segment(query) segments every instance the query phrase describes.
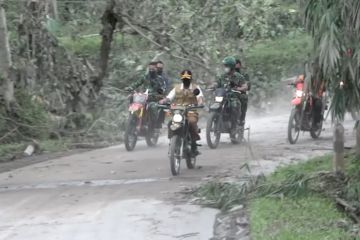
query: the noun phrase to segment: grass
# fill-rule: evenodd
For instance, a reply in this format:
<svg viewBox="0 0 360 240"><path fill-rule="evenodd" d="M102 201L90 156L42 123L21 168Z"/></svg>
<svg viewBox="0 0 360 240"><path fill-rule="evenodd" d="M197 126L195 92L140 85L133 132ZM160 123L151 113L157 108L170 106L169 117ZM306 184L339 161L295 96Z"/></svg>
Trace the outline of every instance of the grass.
<svg viewBox="0 0 360 240"><path fill-rule="evenodd" d="M251 237L255 240L261 239L278 240L321 240L325 239L334 240L360 239L359 227L353 223L347 214L349 209L346 209L346 213L336 206L336 199L341 199L351 206L351 214L360 215L360 160L350 153L346 158L346 179L332 172L332 156L317 157L308 161L280 168L268 177L249 179L250 183L223 183L219 181L210 182L199 188L196 194L203 204L224 210L228 210L237 205L244 204L248 207L250 222Z"/></svg>
<svg viewBox="0 0 360 240"><path fill-rule="evenodd" d="M43 153L47 153L60 152L69 150L69 141L65 140L45 140L41 142L40 143L40 151Z"/></svg>
<svg viewBox="0 0 360 240"><path fill-rule="evenodd" d="M247 65L254 69L261 69L262 72L266 74L274 74L278 73L291 71L293 67L304 63L307 57L311 50L311 38L304 33L293 33L293 35L278 38L274 40L267 40L259 41L255 43L245 51L245 55L247 60Z"/></svg>
<svg viewBox="0 0 360 240"><path fill-rule="evenodd" d="M92 57L97 54L98 54L100 48L101 42L101 36L94 36L90 37L79 37L75 39L73 39L70 37L60 37L59 40L61 45L74 54L85 57Z"/></svg>
<svg viewBox="0 0 360 240"><path fill-rule="evenodd" d="M277 182L285 180L291 175L295 173L300 174L307 174L312 172L325 171L331 171L332 169L332 160L330 156L321 156L323 157L318 157L308 161L298 164L291 165L281 168L277 169L267 180Z"/></svg>
<svg viewBox="0 0 360 240"><path fill-rule="evenodd" d="M0 144L0 162L3 162L11 160L15 158L21 157L28 143L23 142L23 143ZM65 140L44 140L39 142L40 152L41 153L50 153L61 152L69 150L69 141Z"/></svg>
<svg viewBox="0 0 360 240"><path fill-rule="evenodd" d="M331 182L322 186L324 189L318 192L313 192L316 188L306 187L302 189L306 194L295 194L291 195L284 191L286 195L281 197L281 194L277 197L262 196L251 200L249 206L251 233L252 239L301 240L344 239L360 239L360 237L356 238L346 229L338 226L345 222L348 229L352 224L349 218L335 206L335 202L321 191L332 193L339 187ZM316 158L306 162L281 168L276 171L268 178L267 183L281 186L288 182L292 182L291 178L295 175L299 175L306 176L315 175L319 172L332 171L332 156L325 156ZM353 183L342 188L345 194L352 196L352 199L345 198L350 201L358 202L359 198L359 192L353 189L358 189L358 177ZM347 158L347 174L351 180L355 174L359 175L359 164L351 154ZM318 179L314 179L312 183L321 185L323 180ZM293 190L299 188L299 186L292 186ZM353 192L355 196L351 195Z"/></svg>
<svg viewBox="0 0 360 240"><path fill-rule="evenodd" d="M78 56L92 58L97 57L99 55L102 39L103 38L99 35L95 35L91 36L79 36L75 38L67 37L60 37L58 38L61 46L68 50L72 53ZM118 33L117 32L114 36L114 40L112 41L118 45L120 45L124 40L122 35Z"/></svg>
<svg viewBox="0 0 360 240"><path fill-rule="evenodd" d="M12 159L14 156L15 155L22 153L24 151L25 145L20 143L15 143L13 144L1 144L0 147L0 162L4 161L8 161Z"/></svg>
<svg viewBox="0 0 360 240"><path fill-rule="evenodd" d="M289 198L280 199L261 198L254 200L250 205L250 222L252 239L257 240L271 239L282 240L320 240L329 239L327 240L351 239L351 235L343 229L337 227L338 224L347 220L346 216L338 211L332 201L318 196L310 196L294 200Z"/></svg>

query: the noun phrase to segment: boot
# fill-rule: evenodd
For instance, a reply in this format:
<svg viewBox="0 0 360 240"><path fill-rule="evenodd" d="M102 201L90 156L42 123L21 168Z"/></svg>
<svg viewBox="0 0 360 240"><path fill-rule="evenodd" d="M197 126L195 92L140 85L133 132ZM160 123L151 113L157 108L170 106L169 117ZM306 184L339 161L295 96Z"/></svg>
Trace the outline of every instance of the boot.
<svg viewBox="0 0 360 240"><path fill-rule="evenodd" d="M192 157L195 157L201 154L198 150L198 145L195 140L194 142L193 140L191 147L191 151Z"/></svg>

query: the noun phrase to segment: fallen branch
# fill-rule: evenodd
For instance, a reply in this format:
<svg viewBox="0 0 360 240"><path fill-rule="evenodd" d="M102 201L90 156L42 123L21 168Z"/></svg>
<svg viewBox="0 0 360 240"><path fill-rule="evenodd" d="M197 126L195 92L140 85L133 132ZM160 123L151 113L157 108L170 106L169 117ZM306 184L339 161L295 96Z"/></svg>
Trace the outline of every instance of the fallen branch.
<svg viewBox="0 0 360 240"><path fill-rule="evenodd" d="M2 117L0 115L0 119L6 120L11 122L18 126L25 127L31 129L40 129L38 128L45 129L49 129L49 127L43 126L34 126L22 123L20 123L10 118L4 117Z"/></svg>
<svg viewBox="0 0 360 240"><path fill-rule="evenodd" d="M93 143L74 143L70 144L71 149L72 148L83 149L96 149L105 148L110 146L110 144L101 144L97 143L99 144Z"/></svg>
<svg viewBox="0 0 360 240"><path fill-rule="evenodd" d="M15 132L17 131L18 127L16 127L10 131L0 138L0 142L7 138L7 137L11 135Z"/></svg>
<svg viewBox="0 0 360 240"><path fill-rule="evenodd" d="M344 208L344 209L353 219L356 223L360 223L360 219L357 215L356 213L356 209L344 200L340 198L335 198L336 203Z"/></svg>

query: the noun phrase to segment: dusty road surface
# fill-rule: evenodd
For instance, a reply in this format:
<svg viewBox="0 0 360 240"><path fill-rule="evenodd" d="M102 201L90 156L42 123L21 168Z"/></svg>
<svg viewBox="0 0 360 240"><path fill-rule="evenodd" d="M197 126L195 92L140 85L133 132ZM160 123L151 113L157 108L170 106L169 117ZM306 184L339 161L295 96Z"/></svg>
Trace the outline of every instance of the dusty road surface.
<svg viewBox="0 0 360 240"><path fill-rule="evenodd" d="M139 143L134 152L129 153L121 146L98 150L36 163L0 174L0 240L6 240L111 240L116 239L135 240L208 239L212 237L214 221L217 211L188 204L176 193L187 187L197 185L206 178L220 174L241 174L240 166L248 162L254 172L271 172L278 164L289 163L330 152L332 144L330 124L326 124L324 134L320 140L315 141L310 138L308 133L301 135L298 145L292 146L287 143L286 134L288 114L278 114L272 117L253 117L248 120L251 130L250 146L232 146L227 136L223 137L221 146L216 150L211 150L205 145L201 148L202 154L198 159L198 168L194 170L187 170L184 163L180 177L171 177L167 155L167 139L164 138L157 148L147 148L143 142ZM353 144L352 122L347 121L347 133L348 145Z"/></svg>

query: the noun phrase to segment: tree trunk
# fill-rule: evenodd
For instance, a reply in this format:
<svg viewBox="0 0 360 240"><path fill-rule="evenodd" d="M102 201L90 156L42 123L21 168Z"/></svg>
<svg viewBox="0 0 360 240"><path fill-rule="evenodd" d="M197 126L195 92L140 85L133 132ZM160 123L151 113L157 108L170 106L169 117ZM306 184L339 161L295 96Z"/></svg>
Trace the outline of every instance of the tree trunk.
<svg viewBox="0 0 360 240"><path fill-rule="evenodd" d="M335 126L334 131L334 155L333 164L334 170L335 172L344 173L345 168L344 151L344 128L342 124L338 122Z"/></svg>
<svg viewBox="0 0 360 240"><path fill-rule="evenodd" d="M360 161L360 120L357 120L356 125L356 153L357 159L359 159Z"/></svg>
<svg viewBox="0 0 360 240"><path fill-rule="evenodd" d="M100 52L100 72L95 82L95 88L96 92L99 92L103 84L102 82L104 77L105 77L107 70L108 64L111 48L111 44L113 39L113 35L116 28L116 25L118 21L114 13L115 4L115 0L110 0L112 1L109 1L108 5L101 19L103 27L103 28L101 32L102 40Z"/></svg>
<svg viewBox="0 0 360 240"><path fill-rule="evenodd" d="M11 78L10 73L10 69L12 65L10 49L8 35L6 17L5 10L3 7L3 2L0 0L0 57L0 95L4 100L7 110L11 110L12 106L15 101L14 92L14 84Z"/></svg>
<svg viewBox="0 0 360 240"><path fill-rule="evenodd" d="M58 15L57 0L47 0L47 8L48 8L47 12L50 16L53 19L58 20Z"/></svg>

